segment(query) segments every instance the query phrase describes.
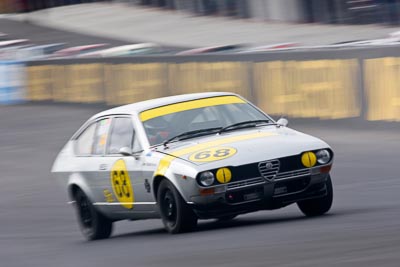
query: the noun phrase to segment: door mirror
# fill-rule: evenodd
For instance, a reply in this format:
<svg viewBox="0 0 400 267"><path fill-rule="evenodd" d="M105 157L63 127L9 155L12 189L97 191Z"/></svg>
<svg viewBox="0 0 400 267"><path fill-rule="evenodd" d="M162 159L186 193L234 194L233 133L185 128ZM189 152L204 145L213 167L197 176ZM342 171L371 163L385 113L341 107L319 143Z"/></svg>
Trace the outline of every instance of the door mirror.
<svg viewBox="0 0 400 267"><path fill-rule="evenodd" d="M289 123L287 119L285 118L280 118L277 122L278 125L282 127L286 127L288 124Z"/></svg>
<svg viewBox="0 0 400 267"><path fill-rule="evenodd" d="M132 149L128 147L122 147L121 149L120 147L119 153L125 156L132 156Z"/></svg>

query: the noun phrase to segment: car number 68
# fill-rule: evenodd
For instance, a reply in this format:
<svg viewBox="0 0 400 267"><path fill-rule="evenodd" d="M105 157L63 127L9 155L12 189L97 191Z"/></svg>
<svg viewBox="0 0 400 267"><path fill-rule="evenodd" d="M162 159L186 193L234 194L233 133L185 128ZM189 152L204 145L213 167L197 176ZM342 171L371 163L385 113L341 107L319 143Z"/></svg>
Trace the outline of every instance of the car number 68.
<svg viewBox="0 0 400 267"><path fill-rule="evenodd" d="M193 162L208 162L220 160L228 158L236 154L237 150L235 148L229 147L216 147L212 148L206 149L199 151L198 151L190 155L189 160Z"/></svg>

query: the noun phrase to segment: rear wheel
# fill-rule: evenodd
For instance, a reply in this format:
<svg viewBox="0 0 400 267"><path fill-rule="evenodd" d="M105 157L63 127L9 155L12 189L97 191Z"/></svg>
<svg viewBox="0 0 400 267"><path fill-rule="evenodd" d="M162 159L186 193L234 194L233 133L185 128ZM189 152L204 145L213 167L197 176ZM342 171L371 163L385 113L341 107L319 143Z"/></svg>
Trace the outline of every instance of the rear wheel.
<svg viewBox="0 0 400 267"><path fill-rule="evenodd" d="M92 240L103 239L107 238L111 235L112 229L112 221L107 218L97 211L89 199L82 190L78 190L75 195L76 206L78 221L82 233L88 240Z"/></svg>
<svg viewBox="0 0 400 267"><path fill-rule="evenodd" d="M297 203L300 210L307 216L317 216L322 215L330 210L333 200L333 191L332 182L330 176L328 176L328 178L325 184L327 192L327 193L324 197L312 199L308 200L300 201Z"/></svg>
<svg viewBox="0 0 400 267"><path fill-rule="evenodd" d="M163 180L160 184L157 194L157 200L160 213L163 223L167 231L172 234L191 231L194 230L197 225L197 217L192 210L183 199L172 183L167 180Z"/></svg>

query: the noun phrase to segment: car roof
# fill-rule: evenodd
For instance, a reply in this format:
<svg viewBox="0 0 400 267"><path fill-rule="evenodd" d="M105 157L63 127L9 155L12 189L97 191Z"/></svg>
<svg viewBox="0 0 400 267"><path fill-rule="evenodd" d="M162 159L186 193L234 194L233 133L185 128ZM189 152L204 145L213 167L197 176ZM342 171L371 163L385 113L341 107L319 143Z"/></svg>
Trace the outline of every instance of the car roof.
<svg viewBox="0 0 400 267"><path fill-rule="evenodd" d="M237 94L225 92L209 92L207 93L202 93L186 94L166 97L153 99L139 102L131 104L121 106L103 111L93 116L90 120L104 116L113 115L120 114L118 115L125 114L138 114L143 111L173 104L183 102L199 99L214 97L223 96L233 95L238 96Z"/></svg>

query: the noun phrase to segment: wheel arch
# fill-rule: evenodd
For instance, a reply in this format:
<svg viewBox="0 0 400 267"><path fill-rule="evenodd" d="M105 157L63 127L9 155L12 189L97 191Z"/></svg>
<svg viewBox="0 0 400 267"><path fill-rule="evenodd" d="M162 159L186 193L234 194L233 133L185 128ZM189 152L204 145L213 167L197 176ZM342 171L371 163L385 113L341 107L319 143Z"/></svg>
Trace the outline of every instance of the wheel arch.
<svg viewBox="0 0 400 267"><path fill-rule="evenodd" d="M71 200L75 200L76 192L77 194L78 190L82 190L77 184L73 183L68 186L68 195Z"/></svg>
<svg viewBox="0 0 400 267"><path fill-rule="evenodd" d="M168 180L170 180L165 177L166 176L160 175L156 175L153 179L153 193L154 199L155 199L157 203L158 199L157 201L157 195L159 187L159 186L164 179Z"/></svg>
<svg viewBox="0 0 400 267"><path fill-rule="evenodd" d="M69 198L73 201L75 200L74 198L77 191L80 190L84 192L87 197L91 200L93 200L92 190L91 190L83 178L77 173L71 175L68 181L67 189Z"/></svg>
<svg viewBox="0 0 400 267"><path fill-rule="evenodd" d="M159 187L160 183L164 180L168 180L171 184L172 183L175 188L179 193L183 199L187 202L188 202L187 198L186 198L185 194L183 194L182 190L178 184L172 179L170 179L166 176L160 175L156 175L153 179L153 192L154 198L156 201L157 203L157 194Z"/></svg>
<svg viewBox="0 0 400 267"><path fill-rule="evenodd" d="M73 204L76 200L75 198L78 191L82 191L92 204L95 202L93 197L92 192L86 184L80 180L77 180L69 182L67 189L69 197ZM103 206L95 206L96 211L97 211L109 219L112 219L106 210L105 210Z"/></svg>

